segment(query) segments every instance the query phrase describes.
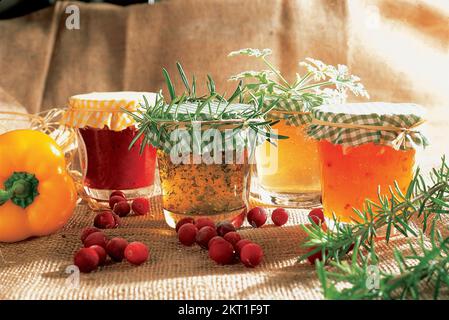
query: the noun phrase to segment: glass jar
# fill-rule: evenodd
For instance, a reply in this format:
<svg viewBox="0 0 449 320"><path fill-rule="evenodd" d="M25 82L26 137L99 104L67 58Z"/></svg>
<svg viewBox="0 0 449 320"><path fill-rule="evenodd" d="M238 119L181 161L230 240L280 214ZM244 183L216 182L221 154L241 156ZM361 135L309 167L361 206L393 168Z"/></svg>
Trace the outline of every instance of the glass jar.
<svg viewBox="0 0 449 320"><path fill-rule="evenodd" d="M176 222L186 217L195 217L206 216L216 222L229 221L237 227L241 226L245 217L248 205L249 187L250 179L249 172L250 165L247 150L244 154L242 163L225 163L225 153L221 155L222 163L216 164L207 164L203 162L198 164L192 163L193 154L189 154L187 164L180 163L176 164L172 161L169 154L159 149L158 156L159 171L162 189L164 214L167 222L171 227L175 227ZM237 152L233 152L234 157Z"/></svg>
<svg viewBox="0 0 449 320"><path fill-rule="evenodd" d="M365 210L365 203L366 199L378 200L378 187L383 194L389 194L389 187L394 188L395 180L401 191L405 193L412 178L415 161L415 149L397 150L389 146L368 143L357 146L342 146L324 140L319 142L319 153L322 164L322 180L323 206L325 215L331 219L333 211L342 222L349 222L360 219L353 209Z"/></svg>
<svg viewBox="0 0 449 320"><path fill-rule="evenodd" d="M408 104L378 103L363 103L334 106L321 106L314 113L315 118L309 130L309 134L319 140L318 147L321 167L322 197L324 213L328 218L332 218L333 214L342 222L348 223L361 220L353 209L362 210L366 209L366 199L378 202L378 194L389 196L391 191L395 192L395 183L401 192L405 193L413 177L415 161L416 146L427 144L424 136L413 128L422 123L423 109L416 105Z"/></svg>
<svg viewBox="0 0 449 320"><path fill-rule="evenodd" d="M227 102L210 99L194 99L176 104L168 104L162 99L157 99L155 107L135 112L135 119L151 119L140 124L139 130L143 131L148 142L158 148L157 155L165 220L169 226L175 227L177 222L186 217L196 218L206 217L217 223L225 221L231 222L236 227L240 227L244 220L249 204L250 169L253 164L256 144L263 142L262 136L269 136L269 125L260 115L258 106L253 105Z"/></svg>
<svg viewBox="0 0 449 320"><path fill-rule="evenodd" d="M106 198L109 194L109 191L118 190L124 191L128 196L132 197L130 193L134 193L139 189L145 189L154 185L154 175L156 164L156 148L149 146L145 147L141 155L140 152L140 146L144 137L140 137L135 145L129 149L129 146L136 136L137 132L135 126L130 126L117 132L106 127L101 129L89 127L80 128L79 131L85 145L87 157L83 167L85 171L85 176L84 183L87 188L88 192L96 198L103 198L101 194L107 189ZM148 190L139 190L138 194L149 194Z"/></svg>
<svg viewBox="0 0 449 320"><path fill-rule="evenodd" d="M82 160L83 180L85 192L92 199L102 202L108 201L110 193L116 190L124 192L128 199L144 196L151 196L154 191L154 186L156 163L156 149L148 145L142 146L143 136L137 137L138 132L133 119L122 110L135 111L144 94L150 101L154 101L155 94L142 92L105 92L77 95L69 98L69 108L65 116L65 123L77 128L85 151L85 156ZM130 148L130 143L137 139L136 143Z"/></svg>
<svg viewBox="0 0 449 320"><path fill-rule="evenodd" d="M257 147L256 154L257 171L253 173L254 177L251 193L252 198L259 202L269 205L288 207L312 207L319 204L321 194L320 175L317 141L307 136L307 124L310 120L308 113L273 111L270 116L276 115L279 121L272 129L279 135L287 136L289 138L276 141L275 145L266 142Z"/></svg>
<svg viewBox="0 0 449 320"><path fill-rule="evenodd" d="M81 171L81 160L85 155L80 151L84 152L84 148L80 148L79 143L80 143L75 129L60 125L65 113L65 109L54 108L35 114L31 114L23 112L9 111L0 111L0 134L14 130L30 129L40 131L46 133L55 140L65 154L65 158L68 170L72 173Z"/></svg>

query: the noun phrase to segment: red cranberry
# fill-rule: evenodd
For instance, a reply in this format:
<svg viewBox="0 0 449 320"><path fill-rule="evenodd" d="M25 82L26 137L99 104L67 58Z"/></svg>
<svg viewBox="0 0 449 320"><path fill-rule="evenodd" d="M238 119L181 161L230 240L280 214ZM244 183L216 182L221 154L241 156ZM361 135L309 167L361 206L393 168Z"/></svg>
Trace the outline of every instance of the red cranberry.
<svg viewBox="0 0 449 320"><path fill-rule="evenodd" d="M98 255L99 259L98 265L100 266L104 265L104 264L106 260L107 256L106 252L104 248L98 245L95 245L88 247L94 249Z"/></svg>
<svg viewBox="0 0 449 320"><path fill-rule="evenodd" d="M195 224L198 230L199 230L205 226L209 226L214 228L216 227L214 221L209 218L203 217L202 217L195 220Z"/></svg>
<svg viewBox="0 0 449 320"><path fill-rule="evenodd" d="M217 226L217 231L218 235L223 236L229 232L235 232L236 230L235 226L230 222L226 221L222 222L220 222Z"/></svg>
<svg viewBox="0 0 449 320"><path fill-rule="evenodd" d="M263 258L263 252L262 248L258 245L253 243L252 243L245 245L241 250L240 255L240 259L245 266L248 267L255 267L260 264Z"/></svg>
<svg viewBox="0 0 449 320"><path fill-rule="evenodd" d="M126 201L123 201L116 203L112 211L120 217L123 217L128 215L130 213L131 209L131 208L128 202Z"/></svg>
<svg viewBox="0 0 449 320"><path fill-rule="evenodd" d="M255 207L248 212L247 219L250 224L254 227L260 227L266 223L267 217L266 211L263 208L259 207Z"/></svg>
<svg viewBox="0 0 449 320"><path fill-rule="evenodd" d="M149 256L149 252L148 247L144 244L140 242L133 242L129 244L128 244L124 252L124 255L127 261L134 265L139 265L143 263L147 260Z"/></svg>
<svg viewBox="0 0 449 320"><path fill-rule="evenodd" d="M276 208L272 213L271 219L276 226L281 226L285 224L288 220L288 215L287 211L283 208Z"/></svg>
<svg viewBox="0 0 449 320"><path fill-rule="evenodd" d="M310 264L315 265L315 261L322 261L322 252L320 249L319 251L307 257L307 258L310 263ZM315 247L311 247L310 249L309 247L309 252L310 252L316 249Z"/></svg>
<svg viewBox="0 0 449 320"><path fill-rule="evenodd" d="M308 217L317 225L324 224L325 222L323 211L321 208L314 208L309 212Z"/></svg>
<svg viewBox="0 0 449 320"><path fill-rule="evenodd" d="M241 240L241 235L234 231L230 232L229 232L224 235L224 239L233 245L234 249L235 248L237 243Z"/></svg>
<svg viewBox="0 0 449 320"><path fill-rule="evenodd" d="M94 227L87 227L82 230L81 238L81 242L84 243L85 239L91 234L95 232L99 232L100 230Z"/></svg>
<svg viewBox="0 0 449 320"><path fill-rule="evenodd" d="M120 218L117 214L113 213L112 214L114 218L115 224L114 228L118 227L121 223L121 219Z"/></svg>
<svg viewBox="0 0 449 320"><path fill-rule="evenodd" d="M104 211L102 212L97 214L94 219L94 226L101 229L109 229L117 227L117 222L112 212L113 211Z"/></svg>
<svg viewBox="0 0 449 320"><path fill-rule="evenodd" d="M131 205L133 212L137 215L147 215L150 210L150 203L148 199L146 198L141 197L133 200Z"/></svg>
<svg viewBox="0 0 449 320"><path fill-rule="evenodd" d="M183 245L190 246L195 243L198 230L193 224L189 223L188 223L181 226L178 232L178 238L179 240Z"/></svg>
<svg viewBox="0 0 449 320"><path fill-rule="evenodd" d="M107 243L106 247L106 251L111 258L115 261L119 262L123 260L125 248L127 247L128 243L126 239L118 237L114 238L113 238Z"/></svg>
<svg viewBox="0 0 449 320"><path fill-rule="evenodd" d="M110 195L109 198L112 198L114 196L119 196L125 199L126 201L126 198L125 193L119 190L117 190L113 191Z"/></svg>
<svg viewBox="0 0 449 320"><path fill-rule="evenodd" d="M116 195L112 196L111 196L109 200L109 206L112 210L114 208L115 204L119 202L126 201L126 199L124 197Z"/></svg>
<svg viewBox="0 0 449 320"><path fill-rule="evenodd" d="M214 237L209 240L208 247L209 249L215 242L219 242L222 241L227 242L223 237L219 236L216 236Z"/></svg>
<svg viewBox="0 0 449 320"><path fill-rule="evenodd" d="M348 254L349 253L354 249L355 244L353 242L348 248L346 253Z"/></svg>
<svg viewBox="0 0 449 320"><path fill-rule="evenodd" d="M216 263L225 265L227 264L231 264L234 260L234 251L233 247L229 242L225 241L214 241L210 247L209 245L209 257L216 262Z"/></svg>
<svg viewBox="0 0 449 320"><path fill-rule="evenodd" d="M247 245L253 243L249 240L247 239L243 239L239 241L238 241L235 246L236 253L239 255L240 255L242 248Z"/></svg>
<svg viewBox="0 0 449 320"><path fill-rule="evenodd" d="M99 261L99 257L95 249L91 248L82 248L78 251L77 251L74 257L74 264L78 267L80 271L84 273L88 273L94 270L98 267Z"/></svg>
<svg viewBox="0 0 449 320"><path fill-rule="evenodd" d="M100 247L106 248L106 243L107 245L108 240L106 236L103 232L95 232L86 237L86 238L83 244L87 248L92 246L95 245L102 246Z"/></svg>
<svg viewBox="0 0 449 320"><path fill-rule="evenodd" d="M194 224L194 219L190 217L186 217L182 219L177 222L176 227L176 232L178 232L180 227L185 224L188 223Z"/></svg>
<svg viewBox="0 0 449 320"><path fill-rule="evenodd" d="M214 228L210 226L205 226L198 231L196 235L196 242L203 248L208 248L208 244L210 240L216 236L217 236L217 232L216 232L215 228Z"/></svg>

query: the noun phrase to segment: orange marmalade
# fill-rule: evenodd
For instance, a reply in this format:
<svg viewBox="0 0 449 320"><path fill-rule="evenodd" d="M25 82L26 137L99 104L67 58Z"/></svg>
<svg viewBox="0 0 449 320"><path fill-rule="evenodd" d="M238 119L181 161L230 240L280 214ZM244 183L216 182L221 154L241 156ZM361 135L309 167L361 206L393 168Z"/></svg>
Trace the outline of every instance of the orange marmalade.
<svg viewBox="0 0 449 320"><path fill-rule="evenodd" d="M322 199L324 212L327 217L331 217L334 212L342 222L350 222L359 218L352 208L363 209L366 199L376 200L379 187L382 194L389 194L389 187L394 188L394 181L396 181L402 192L405 192L413 176L413 169L415 161L415 150L395 150L391 147L369 143L353 147L349 146L345 147L324 140L319 142L319 154L321 159Z"/></svg>
<svg viewBox="0 0 449 320"><path fill-rule="evenodd" d="M423 122L422 117L424 113L422 107L412 104L376 103L352 103L340 105L329 105L318 107L313 113L314 118L308 130L308 134L318 140L318 147L321 169L322 202L325 215L331 219L334 214L341 222L353 222L361 219L357 214L354 209L362 211L366 210L366 199L378 203L378 191L382 195L391 197L391 192L397 193L395 182L401 192L405 193L413 177L416 147L428 144L425 137L415 128Z"/></svg>

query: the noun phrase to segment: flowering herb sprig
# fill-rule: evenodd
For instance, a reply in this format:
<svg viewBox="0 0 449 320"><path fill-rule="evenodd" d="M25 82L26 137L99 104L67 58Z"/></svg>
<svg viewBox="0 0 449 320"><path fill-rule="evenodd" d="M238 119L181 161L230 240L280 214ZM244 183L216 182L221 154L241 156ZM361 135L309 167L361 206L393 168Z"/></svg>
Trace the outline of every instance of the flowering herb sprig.
<svg viewBox="0 0 449 320"><path fill-rule="evenodd" d="M429 236L430 240L426 241L422 233L417 240L418 249L411 241L408 242L410 253L404 253L397 249L393 250L394 261L399 271L398 275L381 269L377 265L378 259L370 255L360 255L354 252L351 261L331 261L327 267L323 262L318 261L316 266L319 279L322 285L324 296L329 299L417 299L423 298L423 284L431 288L432 298L437 299L443 295L447 297L449 293L449 237L444 237L437 231L434 220Z"/></svg>
<svg viewBox="0 0 449 320"><path fill-rule="evenodd" d="M267 98L288 100L289 99L296 100L302 104L303 111L310 111L311 108L327 103L341 103L346 101L348 89L355 95L369 98L368 94L360 80L357 76L349 74L348 68L344 65L338 65L336 66L328 65L319 60L307 58L299 65L306 68L307 72L303 75L296 73L296 79L292 82L287 81L278 68L277 68L266 58L273 53L270 49L257 49L247 48L231 52L228 56L235 56L240 55L254 57L262 61L268 68L267 70L255 71L244 71L237 75L231 77L231 80L246 80L245 88L256 96L263 95Z"/></svg>

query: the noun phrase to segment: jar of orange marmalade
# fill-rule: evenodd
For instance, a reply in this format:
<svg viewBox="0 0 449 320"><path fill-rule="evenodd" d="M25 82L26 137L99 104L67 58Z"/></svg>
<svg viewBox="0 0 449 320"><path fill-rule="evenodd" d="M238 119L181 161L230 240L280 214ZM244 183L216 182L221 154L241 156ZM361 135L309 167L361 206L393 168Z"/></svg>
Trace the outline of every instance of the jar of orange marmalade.
<svg viewBox="0 0 449 320"><path fill-rule="evenodd" d="M326 105L316 108L313 112L314 119L308 130L309 135L319 141L318 147L321 169L322 199L324 214L330 218L334 215L342 222L352 222L361 220L354 209L361 210L365 209L367 199L377 202L379 192L383 195L390 195L390 190L395 190L395 182L404 194L413 176L416 148L427 144L427 140L416 128L423 123L424 109L418 105L410 104L378 103L353 103L341 105Z"/></svg>

